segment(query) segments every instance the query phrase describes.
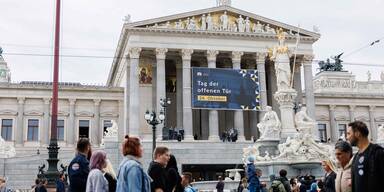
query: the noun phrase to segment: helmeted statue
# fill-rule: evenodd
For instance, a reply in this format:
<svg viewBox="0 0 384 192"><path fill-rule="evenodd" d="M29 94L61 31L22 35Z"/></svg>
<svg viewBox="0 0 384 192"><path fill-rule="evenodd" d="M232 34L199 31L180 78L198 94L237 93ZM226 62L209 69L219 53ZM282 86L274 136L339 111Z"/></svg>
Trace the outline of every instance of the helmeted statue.
<svg viewBox="0 0 384 192"><path fill-rule="evenodd" d="M273 139L280 139L281 123L278 117L277 113L272 110L272 107L268 106L266 108L267 111L264 116L260 123L257 124L257 126L260 132L260 140Z"/></svg>
<svg viewBox="0 0 384 192"><path fill-rule="evenodd" d="M296 112L295 119L296 129L301 133L305 134L309 134L312 135L312 131L314 127L317 123L311 118L307 115L307 111L306 107L302 107L300 111L297 114Z"/></svg>

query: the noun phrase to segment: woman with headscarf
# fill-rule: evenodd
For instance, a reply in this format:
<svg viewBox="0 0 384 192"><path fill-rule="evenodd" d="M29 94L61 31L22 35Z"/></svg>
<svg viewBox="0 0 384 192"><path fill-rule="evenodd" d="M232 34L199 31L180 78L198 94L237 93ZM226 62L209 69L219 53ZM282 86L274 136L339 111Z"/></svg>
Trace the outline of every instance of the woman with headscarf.
<svg viewBox="0 0 384 192"><path fill-rule="evenodd" d="M352 180L351 171L353 151L351 146L348 142L344 141L340 141L336 143L335 148L335 153L336 159L337 159L340 166L337 172L336 181L336 192L352 192Z"/></svg>

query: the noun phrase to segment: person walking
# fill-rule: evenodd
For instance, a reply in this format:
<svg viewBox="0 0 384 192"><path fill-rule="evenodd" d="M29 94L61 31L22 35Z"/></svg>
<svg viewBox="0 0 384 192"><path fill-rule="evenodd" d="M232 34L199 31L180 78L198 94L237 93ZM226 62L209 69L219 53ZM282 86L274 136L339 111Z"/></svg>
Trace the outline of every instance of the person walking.
<svg viewBox="0 0 384 192"><path fill-rule="evenodd" d="M223 180L221 176L218 176L218 183L216 184L216 188L217 192L223 192L224 190L224 184Z"/></svg>
<svg viewBox="0 0 384 192"><path fill-rule="evenodd" d="M56 182L56 192L65 192L65 177L64 173L60 173L59 176L59 177Z"/></svg>
<svg viewBox="0 0 384 192"><path fill-rule="evenodd" d="M108 186L109 192L115 192L116 190L116 183L117 185L116 175L114 171L113 167L109 159L107 159L106 162L106 166L103 170L104 172L104 176L108 182Z"/></svg>
<svg viewBox="0 0 384 192"><path fill-rule="evenodd" d="M108 182L104 176L104 174L103 170L107 165L107 154L103 151L97 151L92 154L90 161L90 168L91 170L88 176L87 181L86 188L86 192L108 192Z"/></svg>
<svg viewBox="0 0 384 192"><path fill-rule="evenodd" d="M170 158L170 153L168 148L160 146L155 148L153 158L154 156L154 160L150 163L148 170L148 173L150 177L151 177L153 181L151 183L151 191L154 192L167 192L167 174L165 168Z"/></svg>
<svg viewBox="0 0 384 192"><path fill-rule="evenodd" d="M337 171L335 183L336 192L352 192L352 188L351 183L352 183L351 178L351 170L352 160L353 153L351 145L347 142L345 141L340 141L336 143L335 148L335 155L338 162L340 166L338 170Z"/></svg>
<svg viewBox="0 0 384 192"><path fill-rule="evenodd" d="M382 186L384 175L384 148L376 144L370 142L368 138L369 132L367 125L363 122L359 121L355 121L348 124L347 133L347 139L352 146L357 146L358 150L353 159L351 171L352 179L352 192L378 192L383 191Z"/></svg>
<svg viewBox="0 0 384 192"><path fill-rule="evenodd" d="M327 192L335 192L335 184L336 174L334 171L335 169L331 161L329 160L324 160L326 161L322 161L322 165L324 172L325 170L324 183L324 191Z"/></svg>
<svg viewBox="0 0 384 192"><path fill-rule="evenodd" d="M167 177L166 190L170 192L182 192L184 191L184 187L181 184L181 179L180 175L178 171L177 163L176 159L174 155L170 154L170 158L167 164L165 169L167 174Z"/></svg>
<svg viewBox="0 0 384 192"><path fill-rule="evenodd" d="M88 139L86 138L80 138L78 142L77 143L77 148L76 146L77 153L75 157L71 162L68 167L68 174L70 183L69 187L69 191L72 192L84 192L86 191L86 187L88 175L90 171L89 165L88 156L91 150L91 145Z"/></svg>
<svg viewBox="0 0 384 192"><path fill-rule="evenodd" d="M122 161L119 166L117 177L117 183L116 192L132 192L130 191L150 192L151 190L150 181L151 183L151 178L144 172L142 164L140 161L143 155L143 148L141 144L140 139L136 137L130 137L126 135L122 145L122 153L124 157Z"/></svg>
<svg viewBox="0 0 384 192"><path fill-rule="evenodd" d="M260 182L259 177L261 176L261 170L259 170L259 172L260 176L258 176L257 172L258 172L254 164L255 158L252 156L250 156L248 157L247 170L248 188L249 192L259 192L260 190Z"/></svg>

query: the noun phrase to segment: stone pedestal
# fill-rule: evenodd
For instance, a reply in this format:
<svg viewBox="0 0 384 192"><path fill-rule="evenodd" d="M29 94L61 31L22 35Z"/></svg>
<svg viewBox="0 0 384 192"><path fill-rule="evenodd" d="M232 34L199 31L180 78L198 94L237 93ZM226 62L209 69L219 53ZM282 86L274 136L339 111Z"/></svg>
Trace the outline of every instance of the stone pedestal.
<svg viewBox="0 0 384 192"><path fill-rule="evenodd" d="M269 156L277 156L279 153L278 149L278 145L280 142L280 140L258 140L257 142L256 140L256 145L260 146L258 148L260 156L263 156L263 158L266 154L266 150L267 152L268 150Z"/></svg>
<svg viewBox="0 0 384 192"><path fill-rule="evenodd" d="M288 137L294 137L294 136L297 132L295 128L294 119L294 110L293 112L294 103L297 93L294 89L289 89L285 90L277 91L274 95L275 100L276 99L280 106L279 108L280 110L282 127L281 136L282 139L286 139Z"/></svg>

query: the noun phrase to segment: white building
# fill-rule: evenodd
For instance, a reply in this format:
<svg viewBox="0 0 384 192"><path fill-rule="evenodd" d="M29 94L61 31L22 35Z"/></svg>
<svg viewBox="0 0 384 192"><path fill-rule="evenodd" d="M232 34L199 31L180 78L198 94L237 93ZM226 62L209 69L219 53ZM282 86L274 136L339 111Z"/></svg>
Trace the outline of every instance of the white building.
<svg viewBox="0 0 384 192"><path fill-rule="evenodd" d="M225 3L216 7L142 21L124 24L111 68L106 86L87 86L77 83L61 83L59 87L59 101L58 130L59 144L63 150L71 151L79 137L89 137L94 147L99 147L104 129L110 125L111 120L118 122L120 140L127 134L141 137L146 151L145 166L150 159L152 131L144 119L144 114L147 109L160 110L159 100L166 97L171 99L172 103L167 109L166 127L184 128L185 138L182 142L172 141L162 141L163 131L159 124L157 131L158 145L167 145L176 156L181 167L204 178L214 178L216 172L225 168L232 168L237 164L241 164L242 148L250 145L252 137L258 138L257 123L264 112L244 111L204 110L191 108L191 67L227 68L242 69L255 69L259 70L261 104L263 108L269 104L278 112L278 105L273 96L276 91L276 76L274 70L274 62L269 59L268 53L277 43L276 30L280 28L286 32L286 43L292 51L296 43L297 27L269 19L258 15L234 8ZM355 82L353 76L347 73L320 73L313 81L312 68L313 51L312 45L320 38L320 34L300 29L301 43L297 51L297 61L293 77L294 87L298 93L297 104L303 103L307 106L309 115L317 120L324 139L338 140L339 134L338 127L342 127L352 119L359 119L367 122L374 134L377 124L384 122L384 82ZM51 83L33 82L10 83L10 75L6 62L0 56L0 111L1 135L8 142L15 145L18 155L32 154L38 149L43 150L49 144ZM219 138L221 132L232 127L239 129L239 140L235 143L222 143ZM116 167L119 159L119 152L117 144L112 155ZM72 157L71 155L60 156L64 163ZM24 169L36 170L33 166ZM14 184L21 187L27 184ZM301 83L302 75L306 81Z"/></svg>

